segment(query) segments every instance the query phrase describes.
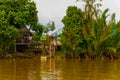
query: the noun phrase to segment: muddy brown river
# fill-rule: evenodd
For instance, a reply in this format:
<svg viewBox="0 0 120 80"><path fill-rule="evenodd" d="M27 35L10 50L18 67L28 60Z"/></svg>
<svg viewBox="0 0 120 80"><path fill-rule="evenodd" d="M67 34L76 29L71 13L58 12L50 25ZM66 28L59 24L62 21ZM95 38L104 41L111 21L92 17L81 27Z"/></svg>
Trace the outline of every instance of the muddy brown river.
<svg viewBox="0 0 120 80"><path fill-rule="evenodd" d="M33 59L15 59L13 60L0 60L0 80L120 80L120 60L86 60L53 60L55 59L44 61L46 60Z"/></svg>

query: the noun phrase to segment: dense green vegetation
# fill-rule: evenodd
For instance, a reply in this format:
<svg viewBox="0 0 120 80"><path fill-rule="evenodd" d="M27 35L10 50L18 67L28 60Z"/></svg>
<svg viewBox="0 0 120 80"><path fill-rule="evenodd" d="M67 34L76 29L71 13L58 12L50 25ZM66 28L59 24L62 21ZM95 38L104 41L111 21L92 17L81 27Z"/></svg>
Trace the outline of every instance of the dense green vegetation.
<svg viewBox="0 0 120 80"><path fill-rule="evenodd" d="M71 57L73 58L81 56L83 58L96 58L104 56L106 57L113 58L111 59L116 58L116 55L119 55L120 43L120 24L119 20L117 23L115 20L115 14L109 15L108 14L109 9L104 9L106 10L102 11L98 8L102 5L100 3L96 3L96 1L94 0L82 0L86 3L85 6L84 10L81 9L76 7L77 6L69 6L66 12L66 16L64 17L62 21L64 25L62 37L61 35L61 41L63 45L62 50L62 51L67 57ZM109 17L109 21L108 19Z"/></svg>
<svg viewBox="0 0 120 80"><path fill-rule="evenodd" d="M110 9L106 9L102 11L100 10L101 4L96 2L96 0L81 0L86 3L84 9L79 8L75 6L69 6L67 10L66 9L66 14L63 18L62 21L64 25L63 32L60 36L60 40L62 44L61 46L62 46L59 54L64 55L67 57L74 58L79 58L77 57L86 58L95 58L108 57L112 59L118 57L120 52L120 21L117 22L115 19L115 14L110 15L108 14L109 10ZM41 25L43 24L38 23L38 19L37 14L36 5L33 1L29 0L0 0L0 55L2 56L10 50L11 45L13 46L15 42L15 40L21 36L21 34L25 35L27 33L20 32L20 29L24 28L28 28L29 31L35 31L33 44L38 45L38 47L41 43L43 39L44 42L44 49L42 50L45 50L45 46L50 46L51 38L52 37L48 36L48 32L51 31L55 30L55 23L52 21L47 24L47 26Z"/></svg>
<svg viewBox="0 0 120 80"><path fill-rule="evenodd" d="M11 25L15 26L16 28L20 28L27 25L33 26L36 25L37 21L38 23L37 14L36 7L35 3L29 0L20 0L22 1L18 0L0 0L0 10L4 15L4 16L6 19L8 24Z"/></svg>
<svg viewBox="0 0 120 80"><path fill-rule="evenodd" d="M30 26L29 30L34 28L35 29L34 27L39 27L37 26L36 26L38 22L36 7L36 5L33 1L27 0L0 0L0 53L2 56L4 52L5 54L9 49L11 44L13 44L15 39L17 38L18 35L19 37L19 29L24 28L22 27Z"/></svg>

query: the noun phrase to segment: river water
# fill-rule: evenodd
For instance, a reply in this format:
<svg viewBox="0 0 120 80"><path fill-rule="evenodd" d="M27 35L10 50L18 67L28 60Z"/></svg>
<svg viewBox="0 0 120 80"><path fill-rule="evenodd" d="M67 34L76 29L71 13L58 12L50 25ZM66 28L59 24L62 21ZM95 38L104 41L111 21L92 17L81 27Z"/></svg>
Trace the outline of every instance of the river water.
<svg viewBox="0 0 120 80"><path fill-rule="evenodd" d="M49 60L42 60L42 61L38 59L18 59L14 60L0 60L0 80L120 80L120 60L86 60L53 60L55 59Z"/></svg>

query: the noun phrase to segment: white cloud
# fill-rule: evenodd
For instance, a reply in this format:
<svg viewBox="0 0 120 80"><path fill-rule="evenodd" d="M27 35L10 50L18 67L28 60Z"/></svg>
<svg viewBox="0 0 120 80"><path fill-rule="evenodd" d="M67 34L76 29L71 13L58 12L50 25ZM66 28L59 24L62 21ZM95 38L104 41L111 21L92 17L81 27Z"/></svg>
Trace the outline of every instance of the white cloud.
<svg viewBox="0 0 120 80"><path fill-rule="evenodd" d="M50 21L54 21L58 29L59 28L63 27L63 24L61 22L62 19L66 13L66 10L68 6L72 5L76 5L82 8L83 8L83 4L84 6L83 2L79 1L81 2L74 2L77 0L33 0L35 1L37 5L38 15L40 23L44 24L44 25L48 23ZM112 13L116 13L117 21L120 17L120 5L119 7L120 0L103 0L102 5L103 5L102 9L108 8L111 10L108 12Z"/></svg>
<svg viewBox="0 0 120 80"><path fill-rule="evenodd" d="M43 24L47 24L50 20L55 22L55 23L57 27L58 28L63 27L63 23L62 25L61 21L64 16L66 12L66 10L69 5L74 5L75 1L76 0L33 0L35 1L37 6L38 12L39 21Z"/></svg>

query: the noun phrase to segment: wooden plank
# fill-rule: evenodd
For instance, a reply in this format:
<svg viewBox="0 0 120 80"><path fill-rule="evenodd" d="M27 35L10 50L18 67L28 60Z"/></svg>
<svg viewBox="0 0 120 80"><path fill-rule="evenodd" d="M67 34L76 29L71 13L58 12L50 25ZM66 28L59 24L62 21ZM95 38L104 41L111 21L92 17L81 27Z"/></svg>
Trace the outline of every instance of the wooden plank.
<svg viewBox="0 0 120 80"><path fill-rule="evenodd" d="M16 45L31 45L31 43L16 43Z"/></svg>

